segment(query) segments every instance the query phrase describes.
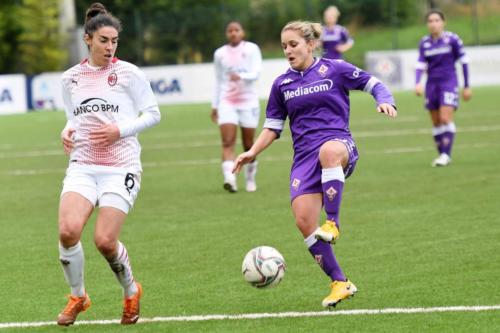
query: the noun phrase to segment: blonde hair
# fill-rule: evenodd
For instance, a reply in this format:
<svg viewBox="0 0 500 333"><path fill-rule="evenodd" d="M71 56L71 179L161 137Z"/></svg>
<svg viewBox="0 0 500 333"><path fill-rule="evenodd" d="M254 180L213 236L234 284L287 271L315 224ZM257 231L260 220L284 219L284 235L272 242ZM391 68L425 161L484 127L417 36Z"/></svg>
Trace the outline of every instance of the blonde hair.
<svg viewBox="0 0 500 333"><path fill-rule="evenodd" d="M336 16L337 19L340 15L341 14L337 7L332 5L332 6L327 7L324 12L324 16L329 15L327 14L332 14Z"/></svg>
<svg viewBox="0 0 500 333"><path fill-rule="evenodd" d="M321 24L313 22L307 21L293 21L286 24L283 28L281 32L283 33L284 31L291 30L299 32L302 37L308 42L313 41L318 45L322 32L322 28Z"/></svg>

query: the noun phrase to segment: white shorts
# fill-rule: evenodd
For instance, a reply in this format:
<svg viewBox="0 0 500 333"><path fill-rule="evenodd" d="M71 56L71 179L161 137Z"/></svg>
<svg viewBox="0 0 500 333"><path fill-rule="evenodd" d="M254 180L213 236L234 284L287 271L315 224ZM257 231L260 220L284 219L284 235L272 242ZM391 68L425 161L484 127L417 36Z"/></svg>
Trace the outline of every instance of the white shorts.
<svg viewBox="0 0 500 333"><path fill-rule="evenodd" d="M218 125L227 124L233 124L238 125L244 128L257 128L259 123L260 109L259 107L247 108L243 108L225 103L220 103L218 110Z"/></svg>
<svg viewBox="0 0 500 333"><path fill-rule="evenodd" d="M130 173L125 170L118 168L99 166L72 165L67 169L62 191L61 196L67 192L74 192L78 193L90 201L94 206L105 207L113 207L127 213L133 205L140 189L140 174L136 174Z"/></svg>

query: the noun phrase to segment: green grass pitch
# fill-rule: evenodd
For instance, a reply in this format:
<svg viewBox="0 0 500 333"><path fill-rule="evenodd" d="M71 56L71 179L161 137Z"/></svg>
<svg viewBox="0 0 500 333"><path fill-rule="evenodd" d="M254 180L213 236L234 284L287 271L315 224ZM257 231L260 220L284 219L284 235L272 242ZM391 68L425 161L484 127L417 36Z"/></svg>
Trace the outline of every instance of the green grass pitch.
<svg viewBox="0 0 500 333"><path fill-rule="evenodd" d="M346 274L358 286L359 292L354 298L339 305L337 310L500 304L500 136L499 87L474 88L473 101L461 105L455 117L458 130L452 164L445 168L430 168L430 162L436 155L430 131L430 121L422 106L423 101L406 92L396 94L400 116L395 121L376 113L373 100L368 94L352 93L351 128L361 155L355 173L347 182L341 213L342 236L334 249ZM301 311L321 311L321 300L328 292L328 281L308 253L293 220L289 204L288 181L292 152L289 132L259 156L258 192L230 194L223 191L220 170L218 129L209 121L209 108L209 104L162 107L163 120L159 126L140 135L144 171L139 198L123 229L121 238L128 248L135 276L144 286L142 317ZM0 117L0 323L53 321L65 304L68 291L58 259L57 216L58 200L67 161L58 138L65 121L63 112L40 112ZM490 332L500 328L500 312L479 312L338 316L333 317L150 323L127 328L126 332L348 332ZM120 318L121 310L121 290L107 264L94 247L92 237L95 220L91 218L82 239L86 256L85 282L94 305L78 319L89 320ZM287 273L281 285L271 290L255 290L243 281L240 270L242 260L247 250L259 245L269 245L277 248L287 260ZM74 332L123 332L119 325L71 327ZM60 332L69 330L49 326L37 328L0 329L0 332ZM243 175L239 175L240 189L244 188Z"/></svg>

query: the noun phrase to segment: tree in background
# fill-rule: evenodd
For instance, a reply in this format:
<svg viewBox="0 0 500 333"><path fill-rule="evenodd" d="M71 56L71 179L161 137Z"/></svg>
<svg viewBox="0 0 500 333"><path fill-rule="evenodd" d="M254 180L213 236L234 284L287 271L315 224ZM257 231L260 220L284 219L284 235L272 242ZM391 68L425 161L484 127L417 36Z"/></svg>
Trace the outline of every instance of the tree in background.
<svg viewBox="0 0 500 333"><path fill-rule="evenodd" d="M19 65L17 49L18 49L18 38L21 32L20 22L18 19L18 13L19 7L16 1L10 1L7 0L0 2L0 73L14 73L20 70Z"/></svg>
<svg viewBox="0 0 500 333"><path fill-rule="evenodd" d="M60 35L58 27L59 23L58 17L59 11L59 0L23 0L21 8L18 8L16 18L19 22L22 31L19 36L19 42L18 49L20 56L20 62L23 72L29 74L34 74L46 71L52 71L61 70L65 63L67 52L66 48L62 47L61 42L64 38Z"/></svg>

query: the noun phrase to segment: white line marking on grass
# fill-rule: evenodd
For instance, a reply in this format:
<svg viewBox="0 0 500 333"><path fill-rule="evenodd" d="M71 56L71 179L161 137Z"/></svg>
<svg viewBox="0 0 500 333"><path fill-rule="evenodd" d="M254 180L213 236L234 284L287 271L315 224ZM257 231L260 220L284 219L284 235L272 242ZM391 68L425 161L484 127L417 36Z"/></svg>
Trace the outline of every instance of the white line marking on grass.
<svg viewBox="0 0 500 333"><path fill-rule="evenodd" d="M198 148L211 147L220 146L220 140L206 140L202 141L194 141L172 142L145 144L143 146L143 150L158 150L175 149ZM360 138L383 137L387 137L415 135L430 135L431 131L430 127L428 128L392 130L362 131L354 131L352 136L356 139ZM3 153L0 153L0 159L26 158L50 156L63 156L64 154L61 146L61 149L52 149L28 151L19 151ZM481 126L471 126L458 128L457 132L462 133L472 133L481 132L500 131L500 125L489 126L483 125ZM288 142L292 139L288 136L280 139L280 142Z"/></svg>
<svg viewBox="0 0 500 333"><path fill-rule="evenodd" d="M500 310L500 305L482 306L456 306L438 307L398 308L366 309L341 310L331 311L301 312L256 313L240 314L224 314L202 315L180 316L144 318L139 319L139 323L168 322L191 322L221 320L249 320L275 318L292 318L315 317L362 315L404 314L440 313L445 312L471 312L494 311ZM49 326L57 325L55 321L40 322L22 322L0 323L0 329L5 328L23 328ZM117 318L112 320L87 320L77 321L74 325L99 325L120 324Z"/></svg>
<svg viewBox="0 0 500 333"><path fill-rule="evenodd" d="M200 166L217 164L221 163L219 158L214 158L212 159L186 160L176 160L160 162L145 162L142 164L144 168L159 168L171 166ZM377 150L371 150L363 151L363 154L389 154L395 154L418 153L428 151L434 151L435 147L430 146L405 147ZM48 174L59 174L63 175L66 169L50 168L52 169L16 169L0 173L0 175L13 176L32 176ZM484 142L483 143L455 145L454 150L486 148L498 146L500 143ZM264 156L258 160L268 162L275 162L292 161L293 156L290 152L290 155L278 156Z"/></svg>

